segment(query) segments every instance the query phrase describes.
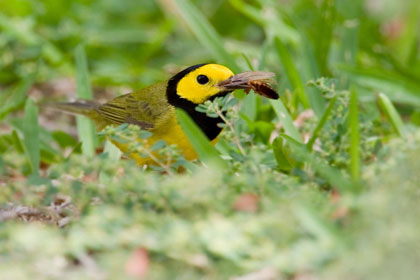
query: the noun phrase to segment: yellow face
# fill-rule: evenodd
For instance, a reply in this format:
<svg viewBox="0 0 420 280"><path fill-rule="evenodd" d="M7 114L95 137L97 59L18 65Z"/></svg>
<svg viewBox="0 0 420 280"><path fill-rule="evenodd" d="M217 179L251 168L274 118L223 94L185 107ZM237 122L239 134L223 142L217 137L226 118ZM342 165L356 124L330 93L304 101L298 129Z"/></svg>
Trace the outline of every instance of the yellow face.
<svg viewBox="0 0 420 280"><path fill-rule="evenodd" d="M206 64L192 71L186 75L178 82L177 89L177 93L180 97L188 100L196 104L200 104L207 100L211 97L223 91L223 88L217 86L217 84L233 76L233 72L228 68L224 66L216 64Z"/></svg>

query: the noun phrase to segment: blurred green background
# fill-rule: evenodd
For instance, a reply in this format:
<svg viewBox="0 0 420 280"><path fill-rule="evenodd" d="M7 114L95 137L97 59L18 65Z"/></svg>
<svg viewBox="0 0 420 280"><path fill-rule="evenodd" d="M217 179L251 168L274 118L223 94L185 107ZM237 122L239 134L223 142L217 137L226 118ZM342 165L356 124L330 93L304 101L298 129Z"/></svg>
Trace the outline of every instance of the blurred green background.
<svg viewBox="0 0 420 280"><path fill-rule="evenodd" d="M217 1L194 1L201 14L192 14L209 21L223 40L223 46L241 68L246 69L247 65L242 56L246 56L253 63L260 60L262 52L268 56L263 67L277 72L282 79L286 79L285 65L276 58L272 40L277 37L286 45L303 82L323 76L351 77L367 87L381 86L378 90L388 89L398 101L415 100L418 76L418 5L416 1L371 0L367 1L268 1ZM73 77L73 51L78 44L85 44L93 85L98 86L120 85L138 88L167 77L165 73L171 65L180 66L190 65L205 61L216 61L220 63L229 63L233 61L222 61L211 43L203 42L207 34L197 34L200 26L192 22L184 5L173 1L105 1L2 1L1 28L1 85L12 85L27 76L38 68L38 82L45 82L65 76Z"/></svg>
<svg viewBox="0 0 420 280"><path fill-rule="evenodd" d="M118 0L0 0L0 279L129 279L145 277L152 279L416 279L420 259L418 190L420 103L420 2L416 0L199 0L166 0L144 1ZM239 108L233 116L236 129L225 134L215 150L227 163L227 167L186 165L187 173L170 175L157 171L144 171L127 160L116 161L120 155L110 146L103 146L88 123L78 120L77 130L73 118L40 108L36 104L92 95L96 100L103 101L166 79L184 67L203 62L225 64L237 73L248 70L275 71L281 101L271 102L252 94L237 93ZM235 134L247 151L242 155L235 146Z"/></svg>

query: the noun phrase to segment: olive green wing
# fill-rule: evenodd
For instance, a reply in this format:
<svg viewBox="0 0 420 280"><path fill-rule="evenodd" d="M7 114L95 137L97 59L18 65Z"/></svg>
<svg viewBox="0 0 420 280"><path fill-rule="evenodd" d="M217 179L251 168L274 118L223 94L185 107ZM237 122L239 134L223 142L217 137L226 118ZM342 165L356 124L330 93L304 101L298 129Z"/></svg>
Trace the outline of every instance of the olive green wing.
<svg viewBox="0 0 420 280"><path fill-rule="evenodd" d="M166 97L166 83L159 83L146 88L145 88L138 92L122 95L98 107L97 112L103 117L106 122L119 125L125 123L138 125L143 129L149 130L155 127L157 123L161 122L162 120L166 118L170 107Z"/></svg>

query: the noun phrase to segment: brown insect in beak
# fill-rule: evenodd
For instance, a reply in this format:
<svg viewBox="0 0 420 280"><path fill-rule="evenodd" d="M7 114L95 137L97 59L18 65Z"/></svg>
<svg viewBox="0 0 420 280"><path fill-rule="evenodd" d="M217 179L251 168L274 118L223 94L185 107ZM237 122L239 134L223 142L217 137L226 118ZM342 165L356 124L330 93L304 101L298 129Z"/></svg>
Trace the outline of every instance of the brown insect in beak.
<svg viewBox="0 0 420 280"><path fill-rule="evenodd" d="M271 72L253 71L248 71L233 76L226 80L219 83L218 86L227 89L225 90L244 89L247 95L251 89L256 93L267 98L274 99L278 99L279 97L278 93L268 84L270 83L274 83L273 76L274 78L275 74Z"/></svg>

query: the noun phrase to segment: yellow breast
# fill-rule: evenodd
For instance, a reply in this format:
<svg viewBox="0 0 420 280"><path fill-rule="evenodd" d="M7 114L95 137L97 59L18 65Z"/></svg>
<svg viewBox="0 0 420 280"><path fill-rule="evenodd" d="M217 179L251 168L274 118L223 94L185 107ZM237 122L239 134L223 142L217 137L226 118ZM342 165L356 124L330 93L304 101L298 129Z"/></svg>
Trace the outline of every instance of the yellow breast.
<svg viewBox="0 0 420 280"><path fill-rule="evenodd" d="M141 142L148 147L152 147L155 142L159 140L163 140L169 145L175 144L179 148L186 160L193 160L197 158L197 155L193 147L179 124L175 115L175 109L171 108L169 113L170 117L164 122L156 125L156 127L150 131L154 134L149 138L147 140L139 139L139 142ZM143 157L136 153L128 155L135 160L139 165L152 164L156 164L155 160L149 157L147 158ZM121 151L126 152L128 151L128 145L120 143L113 141L113 142ZM218 142L218 137L211 141L213 145ZM159 156L155 153L153 153L153 157L159 158Z"/></svg>

